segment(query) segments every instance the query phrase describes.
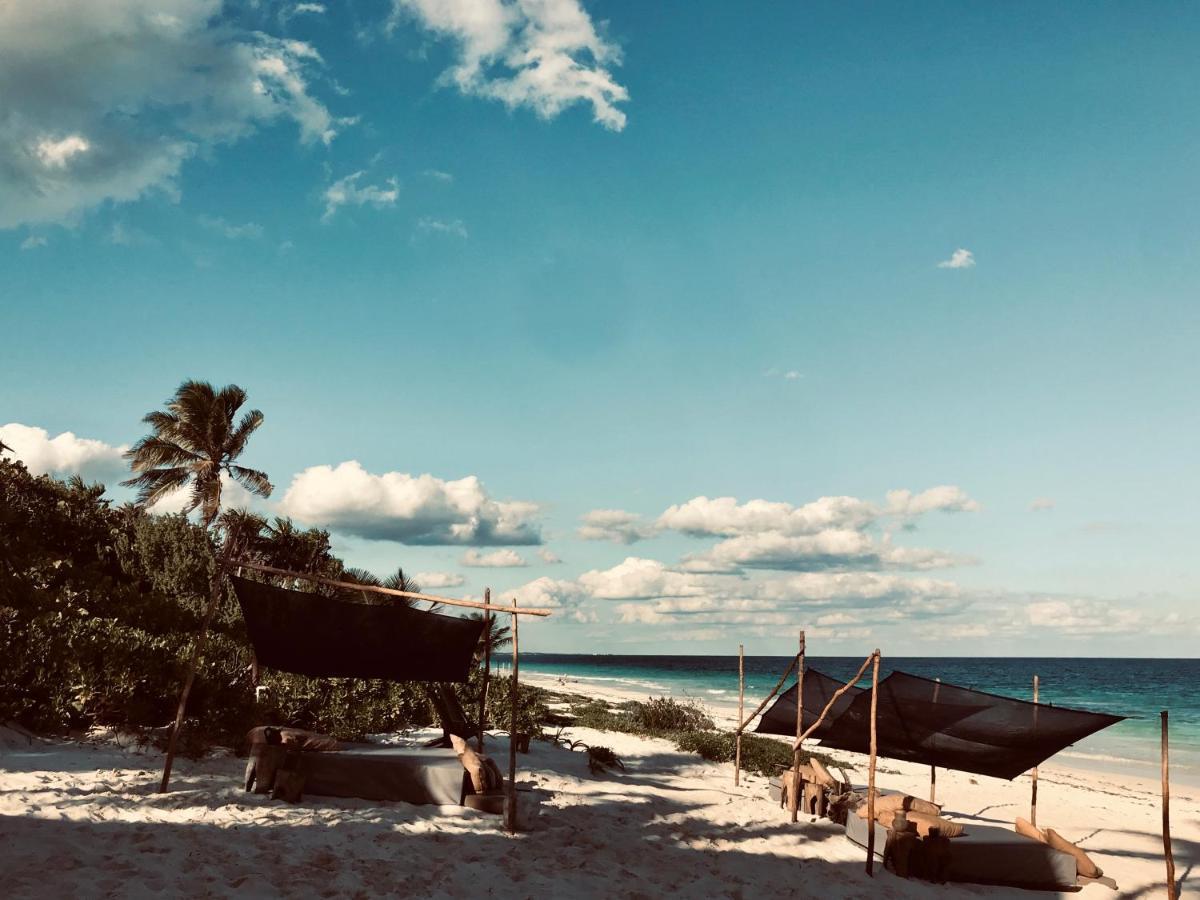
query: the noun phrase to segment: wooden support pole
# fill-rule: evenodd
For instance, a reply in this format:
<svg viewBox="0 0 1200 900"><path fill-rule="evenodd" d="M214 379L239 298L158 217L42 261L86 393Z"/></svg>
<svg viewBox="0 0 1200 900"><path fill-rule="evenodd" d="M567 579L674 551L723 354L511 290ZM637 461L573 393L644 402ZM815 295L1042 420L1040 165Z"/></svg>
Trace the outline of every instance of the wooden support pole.
<svg viewBox="0 0 1200 900"><path fill-rule="evenodd" d="M870 708L870 732L868 786L868 838L866 872L868 876L873 876L876 816L875 811L875 783L877 748L877 694L879 675L880 652L877 648L873 654L872 690Z"/></svg>
<svg viewBox="0 0 1200 900"><path fill-rule="evenodd" d="M783 685L791 674L796 665L797 659L792 657L787 668L780 679L767 696L750 715L742 720L739 725L737 730L739 733L745 730L746 726L756 717L779 692Z"/></svg>
<svg viewBox="0 0 1200 900"><path fill-rule="evenodd" d="M739 666L738 713L738 722L742 721L744 713L745 670L744 665L744 645L739 643L739 654L738 658ZM736 733L735 746L735 759L734 786L740 786L740 775L742 736L740 727Z"/></svg>
<svg viewBox="0 0 1200 900"><path fill-rule="evenodd" d="M936 766L930 765L930 803L936 803ZM940 678L936 678L933 696L933 702L935 705L938 701L938 695L940 688Z"/></svg>
<svg viewBox="0 0 1200 900"><path fill-rule="evenodd" d="M506 612L515 615L528 615L544 617L553 614L550 608L524 608L514 612L509 608L468 600L431 595L388 588L340 581L309 573L300 573L245 561L237 561L234 566L248 569L355 591L360 591L427 601L433 604Z"/></svg>
<svg viewBox="0 0 1200 900"><path fill-rule="evenodd" d="M200 630L190 656L184 682L182 687L175 718L169 739L159 791L163 794L167 791L179 737L183 724L189 695L194 683L199 663L206 645L209 628L219 605L224 585L227 564L238 536L236 532L227 536L217 561L210 588L210 597L201 623Z"/></svg>
<svg viewBox="0 0 1200 900"><path fill-rule="evenodd" d="M515 834L517 827L517 794L515 782L516 773L519 694L518 688L519 654L517 600L515 596L511 600L512 608L511 617L512 645L511 706L509 761L508 803L506 805L506 828L510 834Z"/></svg>
<svg viewBox="0 0 1200 900"><path fill-rule="evenodd" d="M838 698L858 682L872 662L873 657L869 655L864 661L857 673L839 689L835 691L818 717L804 732L797 741L797 745L816 731L823 722L825 718Z"/></svg>
<svg viewBox="0 0 1200 900"><path fill-rule="evenodd" d="M1032 770L1031 804L1030 823L1036 826L1037 818L1038 766L1035 766ZM1037 706L1039 694L1039 675L1033 674L1033 701L1035 705L1034 712L1034 730L1036 735L1038 713Z"/></svg>
<svg viewBox="0 0 1200 900"><path fill-rule="evenodd" d="M1175 868L1170 833L1169 796L1169 758L1168 735L1168 711L1163 709L1160 713L1161 727L1161 759L1163 840L1167 877L1167 892L1168 900L1177 900L1177 887L1175 877Z"/></svg>
<svg viewBox="0 0 1200 900"><path fill-rule="evenodd" d="M789 808L791 822L797 822L800 802L801 786L800 774L803 727L803 716L804 678L806 662L806 638L805 631L801 630L799 634L799 648L797 658L797 704L796 727L796 742L793 753L793 779L791 789L789 793Z"/></svg>
<svg viewBox="0 0 1200 900"><path fill-rule="evenodd" d="M482 614L483 624L484 652L484 661L480 691L478 722L478 744L480 752L484 751L485 727L488 689L490 677L491 641L491 611L485 609ZM485 588L484 597L484 605L490 605L490 588Z"/></svg>

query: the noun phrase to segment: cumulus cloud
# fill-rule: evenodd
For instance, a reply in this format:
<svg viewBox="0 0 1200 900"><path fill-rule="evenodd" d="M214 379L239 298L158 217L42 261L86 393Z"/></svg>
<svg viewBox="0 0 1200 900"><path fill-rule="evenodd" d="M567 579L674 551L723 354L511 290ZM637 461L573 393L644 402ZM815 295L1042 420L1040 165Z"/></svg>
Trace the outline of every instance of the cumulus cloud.
<svg viewBox="0 0 1200 900"><path fill-rule="evenodd" d="M465 578L459 574L436 571L434 572L419 572L414 575L415 581L425 590L462 586L465 582Z"/></svg>
<svg viewBox="0 0 1200 900"><path fill-rule="evenodd" d="M360 186L359 181L366 172L361 170L337 180L327 187L323 195L326 206L321 221L329 221L342 206L361 206L368 205L378 209L394 206L399 194L399 181L394 177L388 178L383 185L375 184L365 184Z"/></svg>
<svg viewBox="0 0 1200 900"><path fill-rule="evenodd" d="M969 561L937 550L894 546L888 539L878 540L863 531L848 529L830 529L815 534L803 535L788 535L775 532L741 535L723 541L692 559L711 563L715 569L734 570L742 568L807 571L879 570L884 569L919 570L956 566Z"/></svg>
<svg viewBox="0 0 1200 900"><path fill-rule="evenodd" d="M1034 512L1051 510L1056 506L1055 502L1052 498L1046 497L1037 497L1032 500L1029 505L1029 510Z"/></svg>
<svg viewBox="0 0 1200 900"><path fill-rule="evenodd" d="M538 549L537 554L540 560L545 564L561 564L562 560L557 554L548 548L543 547Z"/></svg>
<svg viewBox="0 0 1200 900"><path fill-rule="evenodd" d="M460 561L461 565L469 567L498 568L525 567L529 563L517 552L508 548L504 548L486 553L474 549L470 549L466 551Z"/></svg>
<svg viewBox="0 0 1200 900"><path fill-rule="evenodd" d="M941 485L915 494L908 490L899 490L889 491L886 496L886 514L907 518L917 517L933 511L948 512L972 512L980 510L980 504L972 499L959 486Z"/></svg>
<svg viewBox="0 0 1200 900"><path fill-rule="evenodd" d="M731 536L770 532L786 535L812 534L832 528L861 528L879 518L880 512L873 504L851 497L824 497L799 507L786 503L755 499L740 505L734 497L709 498L701 495L680 505L671 506L658 519L658 526L682 532L692 536Z"/></svg>
<svg viewBox="0 0 1200 900"><path fill-rule="evenodd" d="M616 81L610 69L621 62L620 48L603 38L578 0L393 0L393 24L408 16L432 32L455 43L459 55L455 64L441 78L464 94L498 100L510 108L528 107L544 119L551 119L570 106L580 103L591 105L594 121L615 132L624 129L627 115L617 106L628 99L628 91Z"/></svg>
<svg viewBox="0 0 1200 900"><path fill-rule="evenodd" d="M965 269L975 267L976 261L973 252L964 248L960 248L955 250L949 258L936 264L938 268L947 269Z"/></svg>
<svg viewBox="0 0 1200 900"><path fill-rule="evenodd" d="M310 44L240 29L222 15L222 0L110 0L104 3L79 3L72 0L14 0L0 5L0 95L5 97L5 113L0 119L0 228L39 223L73 224L86 211L106 202L130 202L153 192L176 196L178 175L185 161L220 144L242 140L261 126L281 120L295 122L302 142L328 144L349 120L337 120L312 92L324 63Z"/></svg>
<svg viewBox="0 0 1200 900"><path fill-rule="evenodd" d="M335 465L312 466L295 475L281 502L281 512L302 521L368 539L396 541L414 545L535 545L541 543L540 528L536 520L538 506L531 502L494 500L476 476L448 481L426 474L416 476L401 472L369 473L356 460Z"/></svg>
<svg viewBox="0 0 1200 900"><path fill-rule="evenodd" d="M632 544L653 536L659 530L654 526L644 522L638 514L615 509L597 509L589 512L580 518L582 523L576 534L580 539L594 541L610 541L620 544Z"/></svg>
<svg viewBox="0 0 1200 900"><path fill-rule="evenodd" d="M425 233L438 234L465 239L469 236L466 226L461 219L443 220L427 217L423 217L417 221L417 229Z"/></svg>
<svg viewBox="0 0 1200 900"><path fill-rule="evenodd" d="M95 439L80 438L71 432L64 432L52 438L46 429L13 422L0 426L0 441L12 448L12 456L24 463L31 473L36 475L49 474L60 476L79 475L89 481L110 482L128 476L129 470L121 455L128 449L128 445L114 446Z"/></svg>

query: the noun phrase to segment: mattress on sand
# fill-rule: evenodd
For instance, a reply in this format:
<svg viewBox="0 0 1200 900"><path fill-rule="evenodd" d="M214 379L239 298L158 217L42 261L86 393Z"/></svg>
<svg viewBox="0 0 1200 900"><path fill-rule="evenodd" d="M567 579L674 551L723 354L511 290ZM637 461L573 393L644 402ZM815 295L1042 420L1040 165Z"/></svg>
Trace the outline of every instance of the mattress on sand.
<svg viewBox="0 0 1200 900"><path fill-rule="evenodd" d="M416 804L461 805L466 791L466 771L453 749L403 746L350 745L346 750L304 753L305 778L304 794L320 796L349 797L380 801L401 801Z"/></svg>
<svg viewBox="0 0 1200 900"><path fill-rule="evenodd" d="M964 834L950 840L951 854L946 874L947 881L1001 885L1046 889L1075 887L1078 883L1075 858L1007 828L964 822ZM866 847L868 834L866 820L851 812L847 818L846 836L861 846ZM881 858L886 845L887 829L876 822L875 844L876 854Z"/></svg>

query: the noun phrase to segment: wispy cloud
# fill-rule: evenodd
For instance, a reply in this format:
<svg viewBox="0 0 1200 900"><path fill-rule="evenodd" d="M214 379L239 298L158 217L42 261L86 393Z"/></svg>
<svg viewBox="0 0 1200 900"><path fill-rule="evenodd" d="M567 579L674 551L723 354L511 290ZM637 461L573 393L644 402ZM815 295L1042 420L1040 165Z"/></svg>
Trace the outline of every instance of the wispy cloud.
<svg viewBox="0 0 1200 900"><path fill-rule="evenodd" d="M543 563L553 565L562 563L562 559L553 551L548 548L544 547L537 550L537 555Z"/></svg>
<svg viewBox="0 0 1200 900"><path fill-rule="evenodd" d="M359 184L360 180L366 173L362 169L336 181L327 187L323 195L326 206L321 221L329 221L341 207L369 205L378 209L394 206L399 194L399 182L395 177L387 178L383 184Z"/></svg>
<svg viewBox="0 0 1200 900"><path fill-rule="evenodd" d="M638 514L616 509L597 509L589 512L581 517L581 525L576 534L581 540L598 541L611 541L615 543L628 545L654 536L659 531L656 525L644 522Z"/></svg>
<svg viewBox="0 0 1200 900"><path fill-rule="evenodd" d="M29 235L21 243L19 248L23 251L27 251L48 246L48 241L44 236Z"/></svg>
<svg viewBox="0 0 1200 900"><path fill-rule="evenodd" d="M526 106L548 120L576 103L590 104L595 122L615 132L624 129L627 115L616 105L628 100L628 91L613 78L611 67L621 63L620 47L602 37L579 0L541 0L512 3L501 0L393 0L392 28L404 17L411 17L431 31L456 43L459 59L443 76L443 81L457 87L462 93L498 100L511 108Z"/></svg>
<svg viewBox="0 0 1200 900"><path fill-rule="evenodd" d="M461 219L447 220L441 220L428 217L423 217L417 221L417 229L426 234L440 234L464 239L468 238L468 231Z"/></svg>
<svg viewBox="0 0 1200 900"><path fill-rule="evenodd" d="M1051 510L1056 506L1055 502L1052 498L1046 497L1037 497L1030 502L1029 506L1029 510L1034 512Z"/></svg>
<svg viewBox="0 0 1200 900"><path fill-rule="evenodd" d="M949 258L938 263L936 267L944 269L965 269L975 267L976 261L973 252L964 248L960 248L955 250Z"/></svg>
<svg viewBox="0 0 1200 900"><path fill-rule="evenodd" d="M443 183L451 183L455 180L453 174L443 171L435 169L427 169L422 172L423 176L432 180Z"/></svg>
<svg viewBox="0 0 1200 900"><path fill-rule="evenodd" d="M413 578L424 590L462 586L465 582L465 578L461 574L442 572L417 572Z"/></svg>
<svg viewBox="0 0 1200 900"><path fill-rule="evenodd" d="M202 226L231 240L248 239L257 239L262 237L263 229L261 225L251 222L240 224L231 223L221 217L202 215L197 218Z"/></svg>

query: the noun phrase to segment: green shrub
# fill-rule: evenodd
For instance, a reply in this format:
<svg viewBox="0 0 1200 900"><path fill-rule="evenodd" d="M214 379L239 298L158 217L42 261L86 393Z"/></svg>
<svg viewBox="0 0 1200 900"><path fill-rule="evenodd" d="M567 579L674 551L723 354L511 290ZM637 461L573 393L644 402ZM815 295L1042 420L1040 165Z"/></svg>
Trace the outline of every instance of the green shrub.
<svg viewBox="0 0 1200 900"><path fill-rule="evenodd" d="M715 725L702 707L695 700L680 701L667 697L658 697L635 703L630 711L630 718L649 733L664 733L712 729Z"/></svg>

